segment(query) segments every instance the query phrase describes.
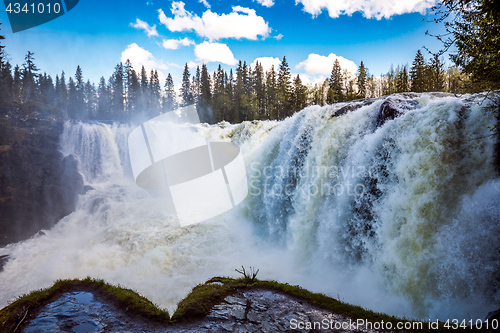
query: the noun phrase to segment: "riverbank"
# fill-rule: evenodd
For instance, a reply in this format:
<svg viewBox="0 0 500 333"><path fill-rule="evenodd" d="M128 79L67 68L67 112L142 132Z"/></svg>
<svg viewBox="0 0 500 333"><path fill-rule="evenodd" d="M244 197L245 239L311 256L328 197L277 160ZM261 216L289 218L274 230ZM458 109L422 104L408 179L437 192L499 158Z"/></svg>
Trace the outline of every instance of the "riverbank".
<svg viewBox="0 0 500 333"><path fill-rule="evenodd" d="M181 301L172 316L167 312L132 290L108 284L103 281L89 278L81 280L59 280L52 287L33 292L20 298L0 311L0 332L34 332L40 329L64 329L75 332L97 332L106 327L106 331L114 332L124 330L150 332L183 332L214 331L255 332L265 328L269 331L277 332L310 330L358 332L381 331L390 327L414 327L404 331L448 331L441 322L438 328L429 329L429 324L394 317L364 309L321 294L312 293L300 287L276 282L245 278L237 279L215 277L195 287L185 299Z"/></svg>

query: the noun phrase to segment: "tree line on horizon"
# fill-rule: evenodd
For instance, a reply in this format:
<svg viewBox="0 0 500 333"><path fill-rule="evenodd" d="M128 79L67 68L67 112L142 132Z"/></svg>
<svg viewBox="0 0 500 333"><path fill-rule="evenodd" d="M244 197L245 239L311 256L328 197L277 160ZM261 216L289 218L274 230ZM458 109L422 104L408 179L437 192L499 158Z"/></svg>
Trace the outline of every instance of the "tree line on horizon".
<svg viewBox="0 0 500 333"><path fill-rule="evenodd" d="M405 64L390 67L389 71L379 77L372 76L362 60L355 75L340 67L338 60L334 61L330 77L321 82L305 85L299 75L292 76L285 55L278 68L271 67L267 72L258 61L253 67L241 60L235 69L228 72L222 69L221 65L211 74L204 63L191 71L185 64L179 94L175 91L172 76L168 74L162 86L157 70L151 70L148 74L144 66L137 73L129 61L117 64L110 78L101 77L97 86L84 78L82 69L78 65L74 77L67 77L64 71L54 79L36 67L34 53L27 51L24 63L13 68L6 57L5 46L0 44L0 114L15 106L27 112L36 110L55 117L74 119L107 120L132 120L141 113L150 118L182 106L196 104L201 122L216 123L224 120L233 123L244 121L285 118L309 105L322 105L349 101L362 98L374 98L395 93L410 92L444 92L457 93L478 92L474 82L484 80L485 74L479 76L478 68L473 68L462 58L452 58L464 71L456 67L445 68L444 62L438 54L433 54L428 62L419 49L411 65ZM496 77L479 86L481 90L496 88L497 82ZM468 52L466 47L459 46L460 52ZM472 0L462 0L468 3Z"/></svg>

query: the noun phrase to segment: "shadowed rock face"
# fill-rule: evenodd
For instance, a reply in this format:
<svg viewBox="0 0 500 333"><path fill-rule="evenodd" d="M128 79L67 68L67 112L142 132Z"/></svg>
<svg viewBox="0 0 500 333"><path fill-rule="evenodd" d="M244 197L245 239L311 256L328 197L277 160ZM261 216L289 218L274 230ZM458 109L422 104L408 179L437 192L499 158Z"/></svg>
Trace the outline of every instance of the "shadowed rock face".
<svg viewBox="0 0 500 333"><path fill-rule="evenodd" d="M408 93L406 94L393 95L385 99L385 101L381 104L379 113L376 120L376 128L382 126L386 121L395 119L397 117L403 114L407 111L416 109L418 105L418 102L412 99L407 99L404 97L411 98L417 96L414 94Z"/></svg>
<svg viewBox="0 0 500 333"><path fill-rule="evenodd" d="M64 157L58 149L58 142L62 129L62 123L45 120L30 119L22 120L11 115L10 117L0 117L0 246L26 239L34 235L40 230L50 228L63 217L74 211L79 194L83 192L83 179L77 168L77 161L72 155Z"/></svg>

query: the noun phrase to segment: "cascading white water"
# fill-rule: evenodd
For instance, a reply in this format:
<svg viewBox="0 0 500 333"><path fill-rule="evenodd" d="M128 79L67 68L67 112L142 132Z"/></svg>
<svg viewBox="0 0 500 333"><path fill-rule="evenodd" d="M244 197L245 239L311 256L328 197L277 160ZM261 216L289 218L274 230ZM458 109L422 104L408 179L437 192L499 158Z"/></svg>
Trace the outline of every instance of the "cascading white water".
<svg viewBox="0 0 500 333"><path fill-rule="evenodd" d="M424 95L390 96L394 101L401 100L400 116L380 122L379 114L384 98L365 105L360 102L310 107L281 122L270 121L197 127L208 139L233 141L241 146L247 166L250 194L241 206L207 222L184 228L178 225L168 197L159 191L149 192L136 187L131 176L126 145L127 135L135 126L122 124L66 123L61 140L63 154L76 154L84 180L94 188L80 198L77 210L38 237L0 249L0 255L9 254L11 259L0 274L0 306L31 290L51 285L57 279L91 276L134 289L172 312L176 304L195 285L215 275L235 275L234 269L242 265L260 268L259 278L292 283L379 311L406 317L431 318L484 318L485 314L500 305L499 281L500 261L500 180L495 178L493 159L495 138L488 127L495 123L479 96L464 98ZM358 109L340 116L335 115L357 105ZM406 110L408 101L415 107Z"/></svg>
<svg viewBox="0 0 500 333"><path fill-rule="evenodd" d="M86 183L93 183L107 181L111 177L115 178L131 177L131 169L129 158L127 145L128 135L134 126L130 124L114 123L112 125L101 123L72 122L68 121L64 125L63 133L60 139L61 150L64 155L72 154L78 158L79 166L79 170L83 175Z"/></svg>

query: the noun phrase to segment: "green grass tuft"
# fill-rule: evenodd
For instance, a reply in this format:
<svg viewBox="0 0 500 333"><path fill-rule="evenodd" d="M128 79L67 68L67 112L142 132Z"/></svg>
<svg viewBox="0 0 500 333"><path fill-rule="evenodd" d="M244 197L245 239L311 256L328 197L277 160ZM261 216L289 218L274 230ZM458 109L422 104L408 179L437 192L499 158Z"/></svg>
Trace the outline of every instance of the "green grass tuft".
<svg viewBox="0 0 500 333"><path fill-rule="evenodd" d="M89 290L104 296L106 300L116 304L121 308L143 316L147 318L167 324L206 316L214 305L221 303L225 298L239 290L250 288L263 288L280 291L293 297L297 297L321 308L354 320L363 319L373 322L391 322L395 325L398 321L408 321L384 314L371 311L358 306L347 304L319 293L313 293L303 288L285 283L279 283L275 281L261 281L256 279L252 281L245 277L237 279L225 277L215 277L193 288L189 295L179 303L177 309L170 319L168 312L167 312L132 290L108 284L103 281L89 278L81 280L59 280L52 287L32 292L18 298L15 302L0 310L0 333L7 332L19 332L28 319L33 319L41 307L55 300L64 293L81 290ZM450 331L443 327L441 322L440 330L428 330L426 326L417 332L429 332ZM468 329L466 331L479 331Z"/></svg>
<svg viewBox="0 0 500 333"><path fill-rule="evenodd" d="M69 280L58 280L52 287L31 292L31 293L21 296L11 304L0 310L0 333L19 332L23 324L25 324L27 319L32 319L40 308L54 300L65 292L70 292L78 290L87 289L104 292L110 301L115 303L120 307L133 311L133 313L138 314L150 319L166 323L171 320L167 311L161 309L144 297L129 289L124 288L108 284L101 280L87 278L82 280L77 279Z"/></svg>

